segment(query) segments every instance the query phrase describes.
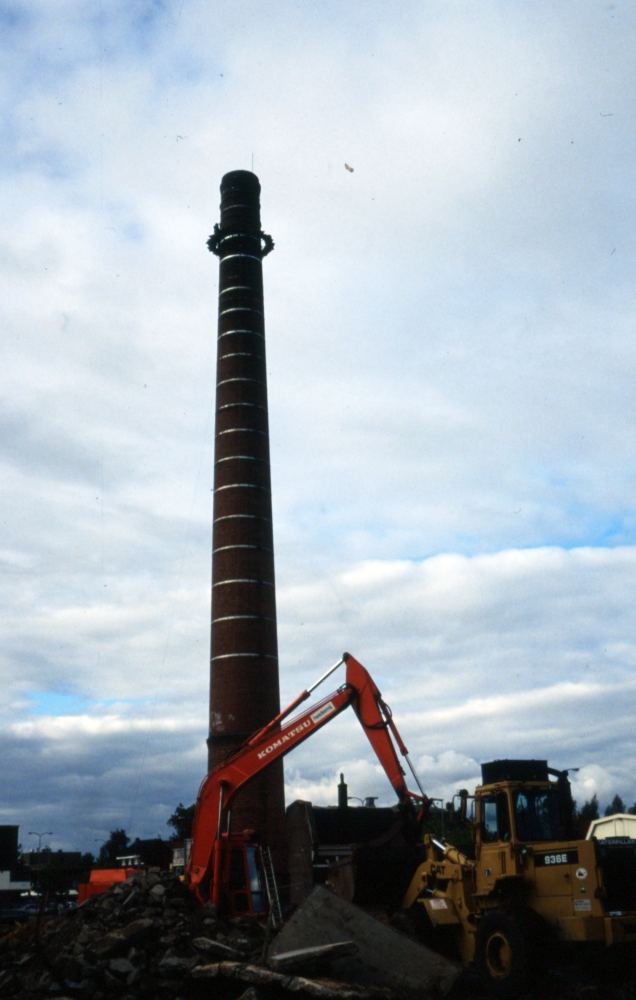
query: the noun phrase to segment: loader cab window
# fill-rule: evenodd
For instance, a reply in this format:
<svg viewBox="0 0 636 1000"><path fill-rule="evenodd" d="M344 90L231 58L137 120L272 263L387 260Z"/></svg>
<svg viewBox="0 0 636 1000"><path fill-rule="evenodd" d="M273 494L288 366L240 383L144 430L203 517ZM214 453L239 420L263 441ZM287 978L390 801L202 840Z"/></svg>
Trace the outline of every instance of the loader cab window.
<svg viewBox="0 0 636 1000"><path fill-rule="evenodd" d="M510 840L510 825L508 805L508 799L506 793L500 793L496 795L491 795L481 799L481 838L483 843L493 843L502 841L506 842Z"/></svg>
<svg viewBox="0 0 636 1000"><path fill-rule="evenodd" d="M562 826L560 802L560 796L557 790L551 791L526 789L514 793L513 801L517 839L524 841L552 841L562 839Z"/></svg>

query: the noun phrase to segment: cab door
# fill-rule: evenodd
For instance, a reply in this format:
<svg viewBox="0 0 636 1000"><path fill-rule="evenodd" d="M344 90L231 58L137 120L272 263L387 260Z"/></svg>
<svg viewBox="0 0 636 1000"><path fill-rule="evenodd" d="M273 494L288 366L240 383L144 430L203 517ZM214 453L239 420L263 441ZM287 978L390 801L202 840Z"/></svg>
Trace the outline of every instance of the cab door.
<svg viewBox="0 0 636 1000"><path fill-rule="evenodd" d="M229 854L229 876L227 884L231 916L237 916L249 913L250 909L244 851L243 846L231 846Z"/></svg>
<svg viewBox="0 0 636 1000"><path fill-rule="evenodd" d="M481 796L477 803L477 859L476 888L478 894L492 892L497 880L517 873L511 845L511 827L509 801L507 793L502 791Z"/></svg>
<svg viewBox="0 0 636 1000"><path fill-rule="evenodd" d="M227 875L227 882L230 912L232 916L238 916L246 914L255 915L264 915L267 911L267 905L263 882L262 872L259 863L257 845L240 843L231 845L229 855L229 867Z"/></svg>

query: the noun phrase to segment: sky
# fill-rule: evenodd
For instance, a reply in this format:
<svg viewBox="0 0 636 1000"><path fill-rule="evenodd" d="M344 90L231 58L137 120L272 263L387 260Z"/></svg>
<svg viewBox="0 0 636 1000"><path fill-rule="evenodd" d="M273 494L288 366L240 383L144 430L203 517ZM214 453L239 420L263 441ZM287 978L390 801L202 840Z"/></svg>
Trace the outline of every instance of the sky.
<svg viewBox="0 0 636 1000"><path fill-rule="evenodd" d="M178 803L190 804L205 773L209 675L210 578L218 261L205 248L218 216L220 177L232 169L253 169L260 179L263 227L277 244L264 265L281 691L285 705L348 650L368 668L390 706L427 794L445 798L478 782L481 762L501 757L539 757L572 769L575 798L636 801L635 265L636 261L636 3L568 0L364 0L135 0L0 0L0 151L2 363L0 370L0 673L2 684L0 823L19 824L22 847L45 846L96 851L115 827L137 837L170 836L166 821ZM352 713L346 713L285 759L287 798L335 805L338 774L344 772L351 795L390 805L395 797Z"/></svg>

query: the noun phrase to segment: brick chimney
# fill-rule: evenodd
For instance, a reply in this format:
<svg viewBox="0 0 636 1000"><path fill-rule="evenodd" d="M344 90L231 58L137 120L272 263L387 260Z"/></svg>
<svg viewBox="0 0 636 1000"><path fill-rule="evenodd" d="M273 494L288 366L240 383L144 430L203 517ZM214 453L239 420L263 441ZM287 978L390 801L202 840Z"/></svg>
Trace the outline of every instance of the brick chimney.
<svg viewBox="0 0 636 1000"><path fill-rule="evenodd" d="M208 744L210 769L218 764L255 730L265 725L280 709L266 371L262 268L262 259L273 247L273 240L261 232L259 179L249 171L234 171L225 175L221 183L221 218L207 245L220 259L213 532L210 720ZM232 811L232 830L255 829L270 845L276 869L285 869L283 766L278 760L239 794Z"/></svg>

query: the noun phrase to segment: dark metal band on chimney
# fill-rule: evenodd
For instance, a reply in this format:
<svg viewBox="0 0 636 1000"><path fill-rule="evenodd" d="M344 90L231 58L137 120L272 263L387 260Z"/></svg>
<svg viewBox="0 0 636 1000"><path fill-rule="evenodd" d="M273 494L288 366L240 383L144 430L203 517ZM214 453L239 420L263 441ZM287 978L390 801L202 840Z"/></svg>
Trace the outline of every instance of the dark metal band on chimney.
<svg viewBox="0 0 636 1000"><path fill-rule="evenodd" d="M220 259L213 533L211 675L209 766L215 766L257 729L264 725L280 711L266 372L262 268L262 259L273 247L273 240L261 232L259 179L248 171L235 171L224 175L221 185L221 219L207 245ZM247 788L233 811L253 813L240 818L254 829L266 822L261 814L264 808L271 811L276 798L282 814L282 767L278 767L262 784L259 802L258 783ZM280 790L269 787L275 778Z"/></svg>

